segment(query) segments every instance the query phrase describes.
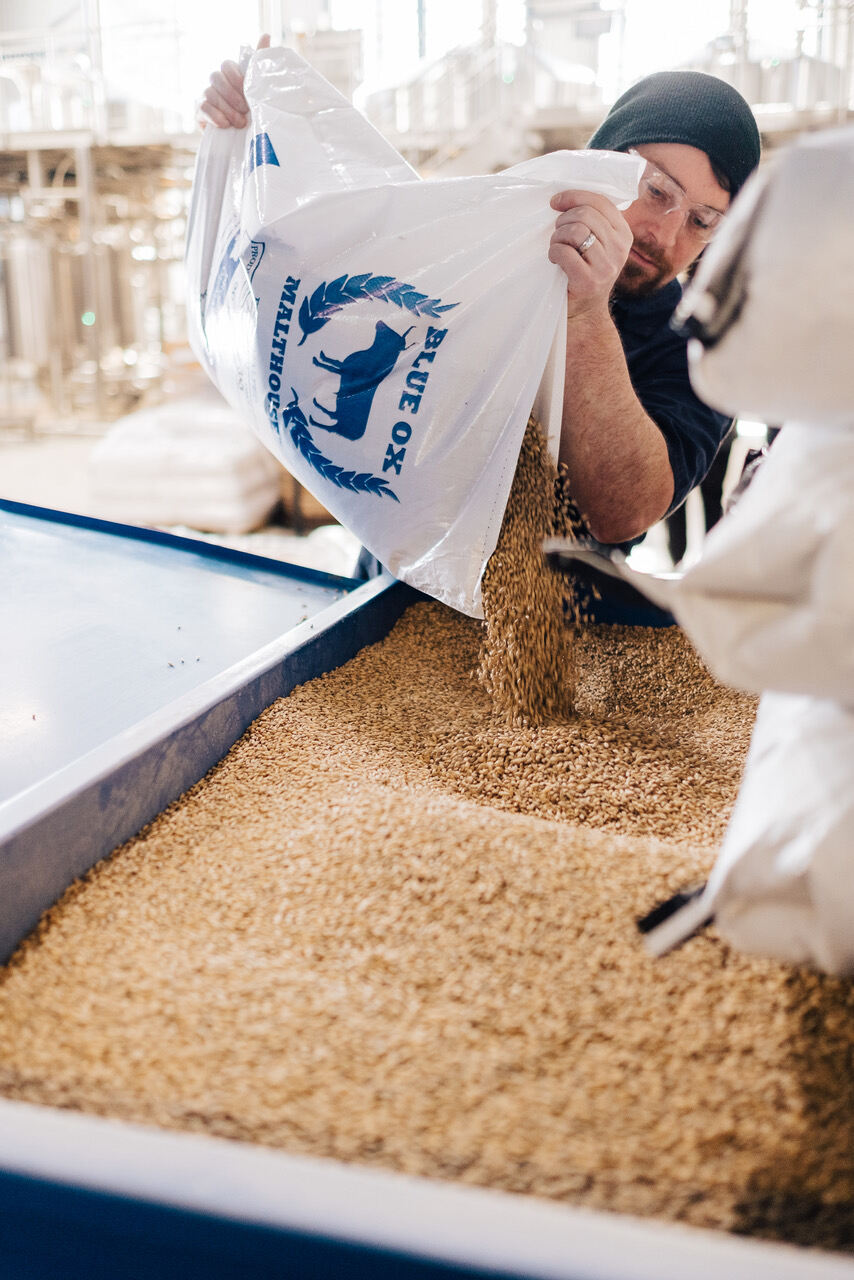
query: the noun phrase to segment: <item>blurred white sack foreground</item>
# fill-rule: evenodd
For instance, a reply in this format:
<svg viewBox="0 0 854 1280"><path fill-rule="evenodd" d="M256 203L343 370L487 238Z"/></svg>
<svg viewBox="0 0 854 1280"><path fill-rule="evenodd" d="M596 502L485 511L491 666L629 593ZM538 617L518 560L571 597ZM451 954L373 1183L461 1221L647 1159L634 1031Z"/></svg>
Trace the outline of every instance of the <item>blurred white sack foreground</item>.
<svg viewBox="0 0 854 1280"><path fill-rule="evenodd" d="M294 476L396 576L466 613L481 616L480 578L496 543L527 419L535 400L556 457L563 381L565 276L547 257L555 216L550 196L571 187L600 192L624 207L635 197L640 160L605 152L561 152L529 161L496 175L424 182L349 103L292 50L259 50L249 60L245 86L252 122L245 131L205 129L196 168L186 250L190 335L194 351L218 389Z"/></svg>
<svg viewBox="0 0 854 1280"><path fill-rule="evenodd" d="M719 857L704 893L647 934L648 947L658 955L677 944L713 914L724 937L739 948L837 973L854 973L854 569L854 244L850 229L854 184L854 129L809 137L783 154L768 173L751 181L735 203L731 225L706 256L679 311L696 336L690 347L692 379L698 392L719 408L785 424L748 489L705 541L700 560L678 580L657 579L615 564L618 573L674 614L715 674L727 683L763 694L739 795Z"/></svg>
<svg viewBox="0 0 854 1280"><path fill-rule="evenodd" d="M661 955L682 942L713 916L723 937L740 950L841 975L854 974L854 847L850 836L854 822L854 712L839 703L806 696L771 693L762 696L741 787L721 849L703 893L646 935L646 943L652 954Z"/></svg>
<svg viewBox="0 0 854 1280"><path fill-rule="evenodd" d="M851 211L854 206L854 126L807 135L772 159L747 182L712 249L704 255L677 313L698 336L688 345L692 382L699 396L722 411L772 424L795 421L811 424L853 426L854 422L854 239L851 233Z"/></svg>
<svg viewBox="0 0 854 1280"><path fill-rule="evenodd" d="M854 431L791 423L781 431L752 482L730 512L707 534L699 560L679 578L659 578L617 564L620 575L673 614L718 679L756 694L771 690L836 699L854 708Z"/></svg>
<svg viewBox="0 0 854 1280"><path fill-rule="evenodd" d="M723 935L736 947L754 953L764 953L794 964L809 964L835 974L854 973L854 736L854 712L834 702L804 696L767 694L761 700L743 781L722 848L704 895Z"/></svg>

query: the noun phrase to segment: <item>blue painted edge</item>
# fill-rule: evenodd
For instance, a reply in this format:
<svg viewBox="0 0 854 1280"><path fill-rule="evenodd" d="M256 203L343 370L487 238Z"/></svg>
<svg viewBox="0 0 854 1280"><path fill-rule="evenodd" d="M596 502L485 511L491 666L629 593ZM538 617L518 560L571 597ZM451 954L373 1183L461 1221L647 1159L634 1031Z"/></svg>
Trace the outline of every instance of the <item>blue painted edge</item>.
<svg viewBox="0 0 854 1280"><path fill-rule="evenodd" d="M206 541L174 534L161 530L126 524L0 498L0 510L46 522L74 527L109 536L126 538L204 557L212 561L250 568L277 576L290 578L341 591L350 591L362 584L360 579L342 576Z"/></svg>
<svg viewBox="0 0 854 1280"><path fill-rule="evenodd" d="M376 579L354 595L332 607L332 619L325 627L317 614L319 629L289 651L227 688L221 697L204 704L152 740L142 738L114 768L97 771L67 792L46 790L47 800L31 819L22 821L0 845L0 964L6 961L39 920L73 882L146 825L216 765L262 711L298 686L342 665L364 647L385 637L408 605L427 597L394 579Z"/></svg>
<svg viewBox="0 0 854 1280"><path fill-rule="evenodd" d="M518 1273L474 1268L309 1232L210 1215L172 1205L139 1199L0 1170L0 1274L4 1280L151 1280L338 1280L345 1275L350 1280L456 1280L475 1276L483 1280L522 1280Z"/></svg>

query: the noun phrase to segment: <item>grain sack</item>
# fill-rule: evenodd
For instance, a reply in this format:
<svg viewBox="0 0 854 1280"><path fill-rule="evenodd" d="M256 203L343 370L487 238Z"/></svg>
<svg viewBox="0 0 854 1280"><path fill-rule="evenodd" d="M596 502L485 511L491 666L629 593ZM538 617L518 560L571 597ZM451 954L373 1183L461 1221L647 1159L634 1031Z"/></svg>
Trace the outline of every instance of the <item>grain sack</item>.
<svg viewBox="0 0 854 1280"><path fill-rule="evenodd" d="M497 539L526 421L535 404L556 458L565 353L565 276L547 257L554 217L549 198L569 186L602 193L624 207L634 198L641 160L616 153L581 151L539 157L495 175L423 182L353 107L292 50L255 51L245 78L252 123L247 130L205 130L196 170L187 239L188 317L193 350L220 391L294 476L397 577L471 615L481 615L480 579Z"/></svg>
<svg viewBox="0 0 854 1280"><path fill-rule="evenodd" d="M854 433L828 427L790 424L779 434L766 460L736 506L707 537L700 560L676 583L655 585L717 675L735 686L764 693L739 799L720 857L704 894L649 935L649 946L658 954L682 941L701 921L716 914L721 931L737 946L836 973L854 973L854 849L850 837L854 788L854 536ZM633 575L634 581L649 589L646 579Z"/></svg>

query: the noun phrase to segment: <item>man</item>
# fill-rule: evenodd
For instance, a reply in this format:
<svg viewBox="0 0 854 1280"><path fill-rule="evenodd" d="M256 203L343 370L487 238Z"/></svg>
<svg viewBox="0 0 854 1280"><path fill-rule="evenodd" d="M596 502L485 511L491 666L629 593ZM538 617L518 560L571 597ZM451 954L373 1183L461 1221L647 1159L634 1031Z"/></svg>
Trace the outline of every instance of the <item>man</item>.
<svg viewBox="0 0 854 1280"><path fill-rule="evenodd" d="M566 371L560 461L567 466L570 491L593 536L603 543L629 543L681 503L708 470L729 425L728 419L703 405L692 392L688 376L686 341L670 330L669 321L682 293L677 277L692 265L720 224L732 199L759 161L761 139L747 101L725 82L701 72L655 72L629 89L617 100L587 145L592 148L635 152L647 161L638 198L622 213L603 196L575 190L562 191L551 202L558 215L548 255L566 274L568 307ZM235 62L226 62L212 76L200 109L215 125L243 127L249 120L242 75Z"/></svg>
<svg viewBox="0 0 854 1280"><path fill-rule="evenodd" d="M747 101L726 83L702 72L658 72L640 81L619 98L588 143L591 148L637 152L647 161L638 199L622 213L602 197L566 190L551 201L559 213L549 255L566 273L568 301L566 378L560 460L566 464L571 492L593 535L605 544L631 541L680 504L710 468L730 421L701 404L689 385L686 344L668 325L682 292L677 277L692 265L719 226L729 204L759 160L761 139Z"/></svg>

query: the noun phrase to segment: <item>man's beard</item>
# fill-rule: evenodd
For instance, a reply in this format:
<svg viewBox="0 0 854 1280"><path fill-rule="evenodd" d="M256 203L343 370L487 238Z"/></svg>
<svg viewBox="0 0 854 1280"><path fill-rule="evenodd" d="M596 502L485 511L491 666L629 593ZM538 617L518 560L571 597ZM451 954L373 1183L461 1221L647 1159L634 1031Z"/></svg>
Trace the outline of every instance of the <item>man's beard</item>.
<svg viewBox="0 0 854 1280"><path fill-rule="evenodd" d="M670 265L655 247L636 241L634 247L657 268L651 276L645 268L629 260L625 263L615 284L614 291L616 296L634 298L649 296L661 287L670 277Z"/></svg>

